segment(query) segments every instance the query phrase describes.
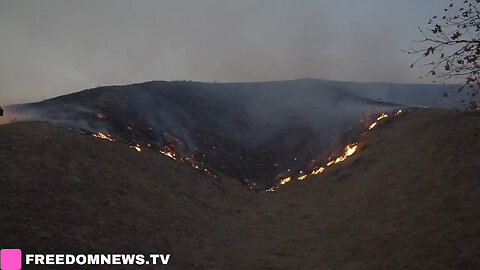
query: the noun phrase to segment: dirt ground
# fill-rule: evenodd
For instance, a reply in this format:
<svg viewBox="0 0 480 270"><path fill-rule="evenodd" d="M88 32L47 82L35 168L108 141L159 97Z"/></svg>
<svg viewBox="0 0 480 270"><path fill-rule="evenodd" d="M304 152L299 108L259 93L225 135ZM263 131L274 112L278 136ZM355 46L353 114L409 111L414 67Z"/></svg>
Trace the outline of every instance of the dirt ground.
<svg viewBox="0 0 480 270"><path fill-rule="evenodd" d="M127 269L480 269L480 115L441 110L422 110L408 113L385 121L361 140L358 153L342 163L328 168L323 174L284 185L275 192L256 193L247 191L235 180L224 177L214 178L147 149L139 153L125 145L78 134L46 123L19 123L0 126L0 248L19 248L28 253L170 253L172 257L168 266L123 266ZM91 269L106 269L100 265ZM122 265L110 268L122 269Z"/></svg>

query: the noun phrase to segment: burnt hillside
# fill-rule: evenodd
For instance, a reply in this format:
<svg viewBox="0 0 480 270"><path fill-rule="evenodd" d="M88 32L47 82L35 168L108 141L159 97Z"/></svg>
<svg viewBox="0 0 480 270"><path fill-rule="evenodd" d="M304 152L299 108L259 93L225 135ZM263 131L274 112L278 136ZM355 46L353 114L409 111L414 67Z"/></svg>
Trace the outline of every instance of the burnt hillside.
<svg viewBox="0 0 480 270"><path fill-rule="evenodd" d="M456 105L441 97L443 92L455 89L451 86L368 84L311 80L295 80L291 81L252 83L224 83L170 82L156 81L132 85L99 87L37 103L8 106L6 112L6 118L21 120L40 120L89 132L106 134L132 145L148 146L159 151L168 152L215 174L224 174L237 179L255 189L264 190L276 184L281 178L297 175L302 171L307 171L327 160L331 153L352 140L357 140L359 135L367 126L366 118L407 107L426 106L450 107Z"/></svg>

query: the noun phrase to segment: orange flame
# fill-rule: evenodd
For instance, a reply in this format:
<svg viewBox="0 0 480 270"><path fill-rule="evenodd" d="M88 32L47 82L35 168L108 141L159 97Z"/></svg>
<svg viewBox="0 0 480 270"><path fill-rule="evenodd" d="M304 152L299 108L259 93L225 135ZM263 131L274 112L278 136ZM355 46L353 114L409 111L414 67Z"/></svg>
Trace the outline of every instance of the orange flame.
<svg viewBox="0 0 480 270"><path fill-rule="evenodd" d="M377 119L377 121L382 120L380 119L388 118L388 115L386 114L381 114Z"/></svg>
<svg viewBox="0 0 480 270"><path fill-rule="evenodd" d="M348 157L354 154L358 147L357 143L354 143L347 145L344 150L344 154L340 156L335 159L328 162L327 165L327 166L331 166L333 164L339 163L347 159L347 157Z"/></svg>
<svg viewBox="0 0 480 270"><path fill-rule="evenodd" d="M174 160L177 160L177 156L175 152L174 152L169 148L165 146L164 149L165 150L160 150L160 154L161 153L166 156Z"/></svg>
<svg viewBox="0 0 480 270"><path fill-rule="evenodd" d="M97 138L104 139L109 141L113 141L111 142L116 141L109 135L108 135L101 133L96 133L98 134L93 133L92 136Z"/></svg>
<svg viewBox="0 0 480 270"><path fill-rule="evenodd" d="M297 179L301 181L312 175L316 175L324 172L326 167L342 162L348 158L356 153L358 149L358 143L349 143L344 149L343 154L335 158L330 158L326 165L313 170L311 173L307 174L301 171ZM382 114L377 117L376 121L372 123L368 126L368 130L370 130L377 126L380 120L390 117L388 114ZM283 185L291 181L292 179L290 176L285 178L281 179L280 183L277 187L272 187L266 190L268 192L273 192L281 185ZM393 114L396 116L404 112L402 110L399 110Z"/></svg>
<svg viewBox="0 0 480 270"><path fill-rule="evenodd" d="M317 169L312 172L311 175L316 175L321 173L326 169L323 167L321 167Z"/></svg>
<svg viewBox="0 0 480 270"><path fill-rule="evenodd" d="M193 160L193 157L182 157L175 152L169 147L168 146L164 146L163 150L159 150L160 153L174 160L188 163L190 165L194 168L198 170L202 171L216 178L218 177L217 175L211 172L207 169L204 167L202 162L198 163ZM101 133L93 133L92 135L93 137L107 140L113 142L116 140L109 135ZM129 147L139 152L143 151L140 144L133 144ZM181 144L181 140L174 138L176 142ZM147 144L148 147L151 147L151 144ZM127 126L127 129L132 128L129 126Z"/></svg>
<svg viewBox="0 0 480 270"><path fill-rule="evenodd" d="M135 144L137 145L131 145L130 147L134 149L139 152L141 152L141 148L139 144Z"/></svg>
<svg viewBox="0 0 480 270"><path fill-rule="evenodd" d="M386 114L381 114L376 120L376 121L371 124L368 128L370 130L377 126L378 122L383 119L390 117ZM400 111L394 114L397 115L401 113L401 110L398 110Z"/></svg>
<svg viewBox="0 0 480 270"><path fill-rule="evenodd" d="M306 174L302 174L296 179L300 180L304 180L308 175Z"/></svg>
<svg viewBox="0 0 480 270"><path fill-rule="evenodd" d="M280 181L280 185L283 185L289 182L290 180L291 182L291 177L287 177L285 178Z"/></svg>

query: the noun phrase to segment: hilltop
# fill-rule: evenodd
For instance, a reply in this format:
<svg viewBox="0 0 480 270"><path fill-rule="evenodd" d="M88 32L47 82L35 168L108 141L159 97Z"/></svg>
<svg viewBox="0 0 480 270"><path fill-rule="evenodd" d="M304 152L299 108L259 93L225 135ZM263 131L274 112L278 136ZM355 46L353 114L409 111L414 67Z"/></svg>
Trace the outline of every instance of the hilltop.
<svg viewBox="0 0 480 270"><path fill-rule="evenodd" d="M0 126L0 182L0 231L2 246L19 247L29 252L110 253L114 252L157 253L164 252L173 254L170 269L478 269L480 265L480 184L480 118L479 114L442 110L417 110L383 122L360 140L357 153L345 161L328 168L322 174L283 185L274 192L255 193L247 190L234 180L222 175L216 178L147 149L138 152L119 142L111 142L80 134L46 123L39 122L17 123Z"/></svg>

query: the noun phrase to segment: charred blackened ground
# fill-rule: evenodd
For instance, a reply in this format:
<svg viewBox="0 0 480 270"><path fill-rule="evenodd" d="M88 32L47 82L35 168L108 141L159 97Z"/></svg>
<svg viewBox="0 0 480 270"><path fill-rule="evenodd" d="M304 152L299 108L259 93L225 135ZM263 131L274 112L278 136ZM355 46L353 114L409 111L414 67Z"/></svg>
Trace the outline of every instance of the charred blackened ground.
<svg viewBox="0 0 480 270"><path fill-rule="evenodd" d="M8 106L6 115L12 120L45 120L88 133L103 134L110 138L143 148L150 148L191 164L212 174L220 173L236 178L255 190L265 190L275 185L283 178L296 175L325 162L331 154L356 138L368 125L367 117L408 107L425 106L448 107L451 103L441 98L441 94L454 88L449 86L374 84L360 84L313 80L295 80L291 81L254 83L222 83L170 82L156 81L132 85L100 87L36 103Z"/></svg>

